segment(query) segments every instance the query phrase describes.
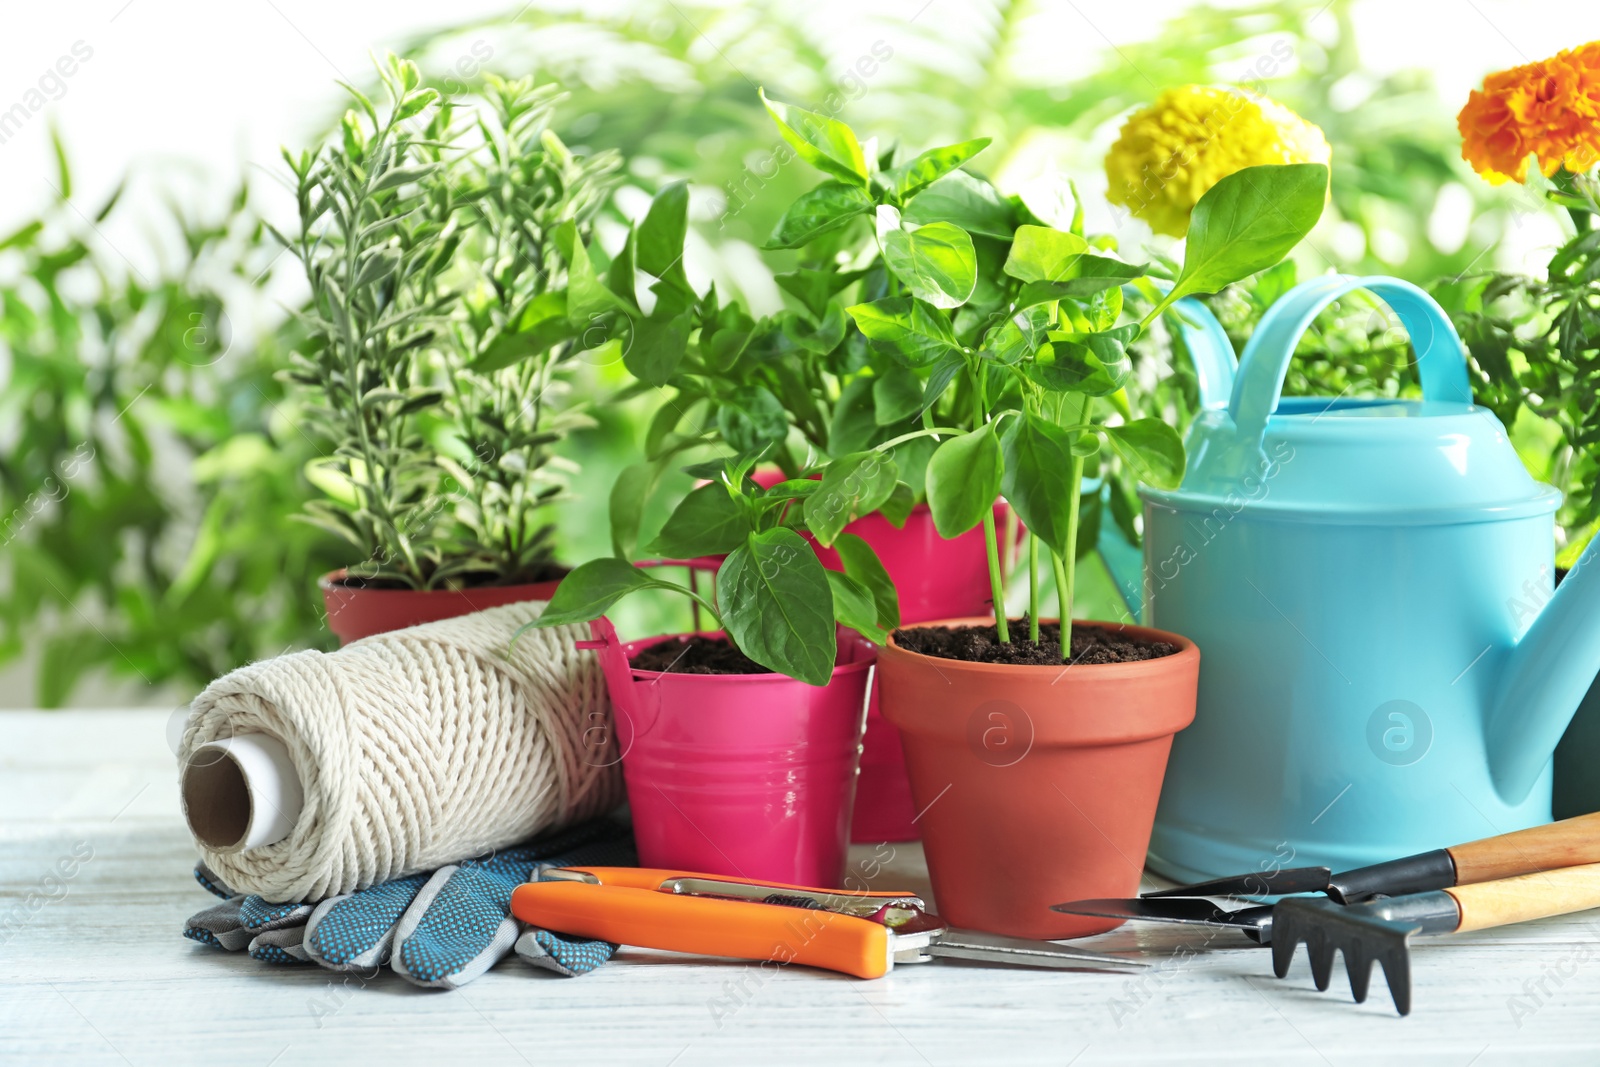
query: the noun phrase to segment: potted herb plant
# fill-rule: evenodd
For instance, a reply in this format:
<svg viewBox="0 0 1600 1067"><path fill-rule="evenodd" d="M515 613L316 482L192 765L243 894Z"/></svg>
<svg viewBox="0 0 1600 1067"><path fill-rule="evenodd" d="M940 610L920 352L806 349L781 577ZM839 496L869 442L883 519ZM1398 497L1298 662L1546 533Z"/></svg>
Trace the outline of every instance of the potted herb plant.
<svg viewBox="0 0 1600 1067"><path fill-rule="evenodd" d="M894 461L881 449L841 457L822 470L820 479L803 477L763 487L748 475L763 453L697 466L691 472L708 480L679 503L648 551L674 559L719 556L712 599L617 557L585 562L566 577L534 627L591 620L614 708L640 861L646 866L709 871L797 884L837 886L843 874L868 682L877 647L899 622L894 586L870 546L841 529L854 516L880 505L898 481ZM625 596L647 589L668 589L690 597L712 618L714 630L621 643L604 613ZM832 541L844 562L843 572L826 571L799 531Z"/></svg>
<svg viewBox="0 0 1600 1067"><path fill-rule="evenodd" d="M564 570L553 559L547 509L563 492L567 470L552 449L584 416L561 406L564 367L606 334L610 321L569 305L572 248L581 244L608 193L616 156L574 157L548 125L559 96L551 87L488 77L472 123L458 121L455 107L424 86L414 64L391 57L379 72L389 101L383 110L356 89L337 141L316 152L285 153L295 180L300 226L294 238L278 237L301 260L312 296L301 316L308 338L285 373L307 400L313 431L328 444L328 456L307 471L328 498L311 503L306 519L341 536L353 548L353 563L321 579L330 627L342 641L518 600L548 598Z"/></svg>
<svg viewBox="0 0 1600 1067"><path fill-rule="evenodd" d="M1307 233L1322 211L1329 171L1320 163L1245 168L1217 182L1195 207L1181 270L1140 322L1122 323L1122 288L1147 270L1105 254L1076 234L1043 226L1022 226L990 267L971 261L997 299L974 343L963 338L953 318L916 292L853 306L849 312L872 342L940 389L965 380L973 423L957 432L925 431L942 439L927 466L926 489L933 520L947 536L983 526L995 605L1005 601L991 502L1002 494L1026 524L1029 612L1024 620L961 618L898 629L880 656L883 713L901 730L936 897L952 923L1021 936L1055 938L1084 935L1116 924L1053 914L1052 902L1136 892L1173 734L1193 719L1200 651L1185 637L1136 626L1074 622L1070 626L1084 462L1105 447L1137 478L1159 488L1176 489L1185 467L1178 433L1158 418L1131 418L1118 397L1131 366L1126 347L1171 304L1189 294L1211 292L1277 262ZM926 249L966 248L950 224L914 226L883 212L878 225L899 228L898 242L917 261ZM1039 563L1054 576L1062 622L1040 619Z"/></svg>
<svg viewBox="0 0 1600 1067"><path fill-rule="evenodd" d="M641 382L670 390L649 427L645 459L620 480L611 502L615 547L622 552L635 540L644 497L684 446L714 442L739 455L767 447L772 465L754 474L768 486L798 475L809 457L837 457L877 448L891 454L901 475L888 498L844 527L874 548L897 587L903 617L909 621L988 612L992 590L983 536L977 529L952 536L936 527L925 499L923 473L935 444L922 429L966 418L972 404L964 381L944 390L954 365L939 368L930 391L916 372L873 344L845 309L851 305L915 292L938 309L964 308L957 330L971 331L994 309L992 290L978 287L975 256L999 257L1017 226L1033 220L1027 209L963 167L990 143L985 138L930 149L897 164L892 151L875 156L848 126L832 118L763 98L786 144L828 178L788 207L766 247L795 254L798 263L776 277L792 307L759 322L713 293L691 303L680 275L686 195L680 185L663 190L619 260L658 275L655 310L641 319L623 361ZM915 839L915 815L898 737L874 704L869 712L853 838L861 842ZM845 568L830 538L808 538L827 569ZM993 501L993 523L1007 528L1004 543L1016 545L1016 523L1002 502ZM635 312L630 272L612 268L606 276L628 280L617 292L620 307ZM960 234L965 248L940 249L932 239L944 229ZM905 238L919 221L929 226L914 250ZM879 220L903 216L909 228L884 227Z"/></svg>

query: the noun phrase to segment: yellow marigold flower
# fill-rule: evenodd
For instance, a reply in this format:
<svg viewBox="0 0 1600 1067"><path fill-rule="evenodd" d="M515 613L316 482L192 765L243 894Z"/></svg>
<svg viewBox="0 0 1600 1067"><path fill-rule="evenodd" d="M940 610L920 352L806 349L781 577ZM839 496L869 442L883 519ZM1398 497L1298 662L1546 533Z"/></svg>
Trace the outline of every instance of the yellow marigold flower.
<svg viewBox="0 0 1600 1067"><path fill-rule="evenodd" d="M1600 41L1595 41L1547 59L1488 75L1481 91L1475 89L1458 115L1463 158L1491 184L1526 180L1529 157L1534 156L1544 176L1552 175L1562 168L1580 174L1600 160Z"/></svg>
<svg viewBox="0 0 1600 1067"><path fill-rule="evenodd" d="M1231 88L1191 85L1164 91L1154 104L1130 115L1105 160L1110 202L1125 206L1158 232L1183 237L1194 205L1217 181L1243 168L1257 165L1311 162L1329 164L1332 151L1321 130L1273 100Z"/></svg>

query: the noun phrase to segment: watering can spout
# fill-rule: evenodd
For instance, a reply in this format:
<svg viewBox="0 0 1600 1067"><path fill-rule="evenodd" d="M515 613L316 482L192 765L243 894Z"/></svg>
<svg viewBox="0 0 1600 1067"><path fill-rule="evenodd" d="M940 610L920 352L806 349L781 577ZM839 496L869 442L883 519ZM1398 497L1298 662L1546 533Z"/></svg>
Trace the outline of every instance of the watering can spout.
<svg viewBox="0 0 1600 1067"><path fill-rule="evenodd" d="M1513 650L1504 668L1486 723L1486 740L1491 772L1497 790L1507 803L1518 803L1526 797L1551 756L1600 667L1600 538L1593 540Z"/></svg>

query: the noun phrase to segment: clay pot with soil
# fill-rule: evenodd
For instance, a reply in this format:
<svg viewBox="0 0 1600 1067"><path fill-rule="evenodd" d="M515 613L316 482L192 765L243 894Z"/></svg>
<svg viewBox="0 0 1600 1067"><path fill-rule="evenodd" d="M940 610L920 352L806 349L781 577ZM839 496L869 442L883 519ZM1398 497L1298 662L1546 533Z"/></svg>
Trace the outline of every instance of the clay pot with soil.
<svg viewBox="0 0 1600 1067"><path fill-rule="evenodd" d="M1040 622L1037 642L1021 636L1028 623L1013 619L1011 641L1000 642L993 619L965 618L898 630L880 654L878 675L883 713L900 731L939 912L955 925L1018 936L1054 939L1087 935L1115 927L1116 921L1055 914L1049 905L1079 898L1136 896L1173 734L1193 719L1200 653L1190 640L1157 630L1106 623L1074 623L1069 654L1063 660L1057 623Z"/></svg>
<svg viewBox="0 0 1600 1067"><path fill-rule="evenodd" d="M394 583L372 582L348 576L343 568L320 577L318 584L324 598L328 629L338 637L341 645L372 635L449 618L515 602L550 599L566 570L553 564L547 568L548 577L538 581L499 585L472 585L455 589L417 590Z"/></svg>

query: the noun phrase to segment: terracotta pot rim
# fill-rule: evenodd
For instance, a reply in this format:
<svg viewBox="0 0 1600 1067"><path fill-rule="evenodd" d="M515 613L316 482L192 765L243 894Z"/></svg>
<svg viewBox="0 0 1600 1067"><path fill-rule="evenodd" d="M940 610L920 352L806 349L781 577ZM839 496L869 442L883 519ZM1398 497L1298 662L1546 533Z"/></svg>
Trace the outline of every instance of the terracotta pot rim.
<svg viewBox="0 0 1600 1067"><path fill-rule="evenodd" d="M1071 664L1073 671L1089 671L1107 680L1122 677L1130 680L1151 674L1184 669L1200 656L1198 645L1181 635L1145 626L1088 619L1074 619L1073 623L1121 632L1130 631L1140 639L1161 641L1177 645L1180 651L1171 655L1146 660L1104 664ZM902 657L923 669L945 669L1022 678L1059 674L1067 664L1017 664L987 663L938 657L915 652L897 645L892 632L879 654ZM900 627L906 629L992 625L995 619L989 616L974 616L927 621ZM1039 621L1057 623L1058 619L1048 618Z"/></svg>
<svg viewBox="0 0 1600 1067"><path fill-rule="evenodd" d="M334 591L357 593L372 596L395 595L465 595L487 591L511 591L539 589L559 582L560 577L508 585L487 585L473 586L461 589L434 589L430 590L374 588L346 584L347 568L338 568L319 576L317 582L319 589L325 592Z"/></svg>
<svg viewBox="0 0 1600 1067"><path fill-rule="evenodd" d="M682 679L691 680L696 684L719 684L740 683L748 685L797 684L816 689L823 689L844 677L870 669L875 665L876 655L844 663L837 663L826 686L815 686L779 672L752 674L692 674L636 668L631 663L632 654L665 641L697 636L721 639L727 637L723 631L687 631L678 633L659 635L622 643L621 648L624 656L629 659L628 669L634 675L656 683L671 682Z"/></svg>

